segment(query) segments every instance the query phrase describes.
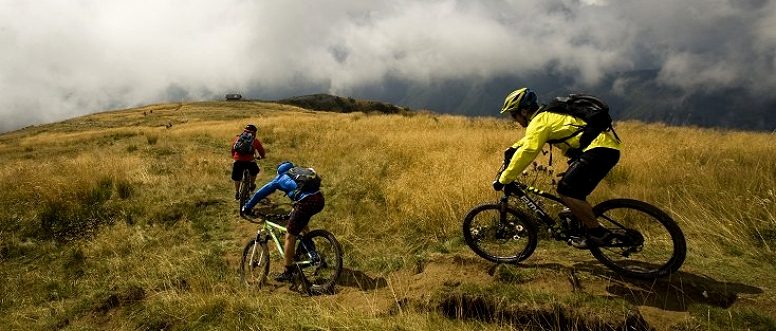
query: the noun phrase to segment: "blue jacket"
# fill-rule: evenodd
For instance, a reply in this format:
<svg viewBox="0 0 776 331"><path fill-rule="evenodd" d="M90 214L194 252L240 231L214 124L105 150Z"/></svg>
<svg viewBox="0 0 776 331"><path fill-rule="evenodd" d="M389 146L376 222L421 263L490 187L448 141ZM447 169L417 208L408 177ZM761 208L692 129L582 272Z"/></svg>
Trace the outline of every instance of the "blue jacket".
<svg viewBox="0 0 776 331"><path fill-rule="evenodd" d="M295 197L294 192L297 188L297 184L291 177L286 174L288 170L294 167L293 163L287 162L280 165L277 170L279 174L259 189L246 204L246 208L251 209L260 201L276 191L276 190L280 190L293 201L297 202L310 195L317 193L318 192L301 192Z"/></svg>

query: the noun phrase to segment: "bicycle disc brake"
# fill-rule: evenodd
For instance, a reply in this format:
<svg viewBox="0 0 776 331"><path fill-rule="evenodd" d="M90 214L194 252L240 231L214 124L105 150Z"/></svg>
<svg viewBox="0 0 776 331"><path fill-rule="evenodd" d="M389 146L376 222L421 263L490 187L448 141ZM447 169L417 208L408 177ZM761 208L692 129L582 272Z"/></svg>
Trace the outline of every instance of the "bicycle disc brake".
<svg viewBox="0 0 776 331"><path fill-rule="evenodd" d="M523 226L519 224L515 224L514 222L509 222L506 224L500 224L496 233L496 239L512 239L517 240L521 238L520 235L524 230Z"/></svg>
<svg viewBox="0 0 776 331"><path fill-rule="evenodd" d="M632 253L637 253L643 250L644 238L639 231L632 229L613 229L611 231L614 237L611 241L603 246L615 248L616 247L623 248L621 255L627 258Z"/></svg>

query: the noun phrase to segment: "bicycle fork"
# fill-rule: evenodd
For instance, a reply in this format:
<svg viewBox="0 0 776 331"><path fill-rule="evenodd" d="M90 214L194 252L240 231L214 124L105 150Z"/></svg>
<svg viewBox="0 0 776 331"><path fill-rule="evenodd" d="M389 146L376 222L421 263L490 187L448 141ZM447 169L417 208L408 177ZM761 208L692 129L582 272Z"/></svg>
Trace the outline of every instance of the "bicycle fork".
<svg viewBox="0 0 776 331"><path fill-rule="evenodd" d="M499 220L497 225L496 234L496 239L520 239L519 233L523 231L522 226L508 221L508 195L504 194L501 198L499 202L500 209L499 210ZM514 235L510 235L510 233L514 233Z"/></svg>

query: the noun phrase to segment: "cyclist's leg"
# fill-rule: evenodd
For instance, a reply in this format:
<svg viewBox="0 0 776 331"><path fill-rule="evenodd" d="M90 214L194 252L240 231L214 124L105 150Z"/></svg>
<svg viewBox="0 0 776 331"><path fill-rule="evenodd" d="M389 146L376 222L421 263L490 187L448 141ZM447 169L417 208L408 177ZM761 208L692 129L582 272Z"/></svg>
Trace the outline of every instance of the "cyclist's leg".
<svg viewBox="0 0 776 331"><path fill-rule="evenodd" d="M234 183L235 189L236 194L239 194L239 189L240 183L242 179L243 166L242 162L238 161L234 161L233 163L233 167L232 171L231 178Z"/></svg>
<svg viewBox="0 0 776 331"><path fill-rule="evenodd" d="M587 196L593 191L598 184L615 165L619 159L619 151L614 149L604 148L594 148L583 153L567 170L557 187L557 193L566 206L570 208L573 214L589 229L595 228L599 227L591 205L586 200Z"/></svg>
<svg viewBox="0 0 776 331"><path fill-rule="evenodd" d="M559 197L567 207L571 210L573 215L580 221L584 224L587 229L598 227L594 213L591 205L585 200L578 199L558 193Z"/></svg>
<svg viewBox="0 0 776 331"><path fill-rule="evenodd" d="M251 190L255 190L255 184L258 173L259 174L260 170L256 162L254 161L255 162L251 162L247 165L250 175Z"/></svg>
<svg viewBox="0 0 776 331"><path fill-rule="evenodd" d="M284 262L287 267L292 265L295 252L296 237L301 233L309 230L308 224L312 216L322 211L325 204L324 198L320 192L306 197L294 204L294 208L291 212L287 228L286 239L284 247L285 251Z"/></svg>

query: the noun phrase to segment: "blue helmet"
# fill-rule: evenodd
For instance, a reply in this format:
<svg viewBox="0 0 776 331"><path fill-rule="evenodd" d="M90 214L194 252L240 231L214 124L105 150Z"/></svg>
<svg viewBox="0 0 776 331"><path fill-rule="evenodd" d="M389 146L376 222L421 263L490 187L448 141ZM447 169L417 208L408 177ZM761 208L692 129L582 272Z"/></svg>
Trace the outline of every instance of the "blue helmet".
<svg viewBox="0 0 776 331"><path fill-rule="evenodd" d="M279 175L284 173L294 167L294 165L292 162L288 161L284 161L279 164L277 168L277 172Z"/></svg>

